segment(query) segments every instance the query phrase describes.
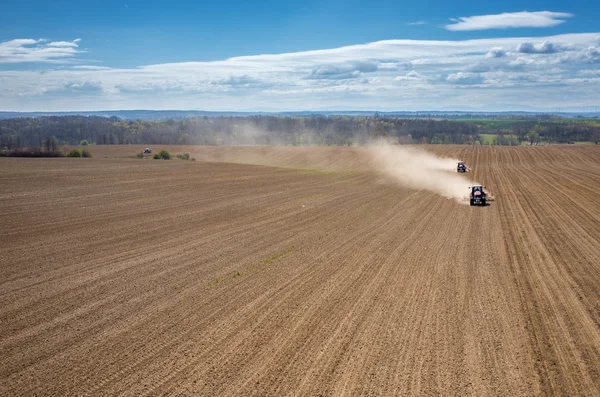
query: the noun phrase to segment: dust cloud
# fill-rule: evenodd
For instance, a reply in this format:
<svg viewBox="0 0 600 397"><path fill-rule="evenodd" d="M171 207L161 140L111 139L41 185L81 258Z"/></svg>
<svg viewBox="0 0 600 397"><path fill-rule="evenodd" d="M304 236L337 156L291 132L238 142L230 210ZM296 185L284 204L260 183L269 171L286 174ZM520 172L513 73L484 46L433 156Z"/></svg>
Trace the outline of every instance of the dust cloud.
<svg viewBox="0 0 600 397"><path fill-rule="evenodd" d="M457 159L438 157L428 152L416 148L389 144L385 142L376 142L369 145L366 152L371 158L370 164L375 170L399 184L406 187L419 190L423 189L450 199L454 199L461 204L468 202L469 189L472 182L456 173Z"/></svg>
<svg viewBox="0 0 600 397"><path fill-rule="evenodd" d="M394 183L411 189L428 191L456 201L463 204L468 203L469 187L472 183L466 177L456 173L457 159L439 157L422 149L410 146L401 145L386 141L376 141L364 146L355 147L299 146L203 146L201 152L191 153L199 159L205 161L228 162L305 169L322 170L336 172L372 172L381 176L388 182ZM260 131L247 129L243 133L260 135Z"/></svg>

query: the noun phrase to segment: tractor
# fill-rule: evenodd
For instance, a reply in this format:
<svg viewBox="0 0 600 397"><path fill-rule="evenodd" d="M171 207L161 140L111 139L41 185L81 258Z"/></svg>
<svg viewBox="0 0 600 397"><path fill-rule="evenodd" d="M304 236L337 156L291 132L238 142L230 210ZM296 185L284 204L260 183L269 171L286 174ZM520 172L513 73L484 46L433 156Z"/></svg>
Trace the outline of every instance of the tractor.
<svg viewBox="0 0 600 397"><path fill-rule="evenodd" d="M476 205L480 205L485 206L487 202L488 195L485 191L484 189L485 187L481 185L474 185L469 188L470 190L471 188L470 199L470 204L471 206Z"/></svg>

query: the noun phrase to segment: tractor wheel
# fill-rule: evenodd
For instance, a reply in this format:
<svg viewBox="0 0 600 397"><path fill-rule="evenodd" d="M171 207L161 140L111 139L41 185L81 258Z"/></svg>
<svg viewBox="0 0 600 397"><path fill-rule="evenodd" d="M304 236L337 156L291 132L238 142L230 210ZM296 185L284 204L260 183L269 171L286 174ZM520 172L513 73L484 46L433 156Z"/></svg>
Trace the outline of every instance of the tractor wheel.
<svg viewBox="0 0 600 397"><path fill-rule="evenodd" d="M474 204L474 202L471 198L470 202L470 206L473 206Z"/></svg>
<svg viewBox="0 0 600 397"><path fill-rule="evenodd" d="M486 201L484 198L482 201L482 206L486 206Z"/></svg>

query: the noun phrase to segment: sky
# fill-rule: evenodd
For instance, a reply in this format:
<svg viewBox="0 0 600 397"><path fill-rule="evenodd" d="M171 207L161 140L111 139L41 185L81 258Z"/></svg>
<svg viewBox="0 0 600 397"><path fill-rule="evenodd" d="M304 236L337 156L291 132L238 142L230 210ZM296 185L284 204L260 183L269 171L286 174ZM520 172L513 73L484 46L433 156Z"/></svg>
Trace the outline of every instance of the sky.
<svg viewBox="0 0 600 397"><path fill-rule="evenodd" d="M600 1L509 1L488 3L465 1L373 1L309 0L301 2L212 0L171 2L159 1L5 1L0 9L0 111L70 111L154 109L257 111L322 110L510 110L548 109L552 111L574 109L595 111L600 105Z"/></svg>

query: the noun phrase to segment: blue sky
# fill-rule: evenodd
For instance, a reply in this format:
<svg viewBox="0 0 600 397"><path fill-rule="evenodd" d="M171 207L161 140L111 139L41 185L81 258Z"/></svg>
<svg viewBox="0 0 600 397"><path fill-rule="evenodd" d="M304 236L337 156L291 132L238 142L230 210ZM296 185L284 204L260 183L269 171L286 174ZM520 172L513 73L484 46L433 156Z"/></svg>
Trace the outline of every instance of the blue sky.
<svg viewBox="0 0 600 397"><path fill-rule="evenodd" d="M408 110L446 108L542 107L555 108L600 106L597 93L600 86L600 5L590 1L515 1L489 4L460 1L424 1L408 3L396 1L320 1L286 2L269 0L260 2L231 1L173 2L105 1L101 2L39 1L2 3L0 18L0 110L87 110L144 108L151 109L265 110L348 109Z"/></svg>

